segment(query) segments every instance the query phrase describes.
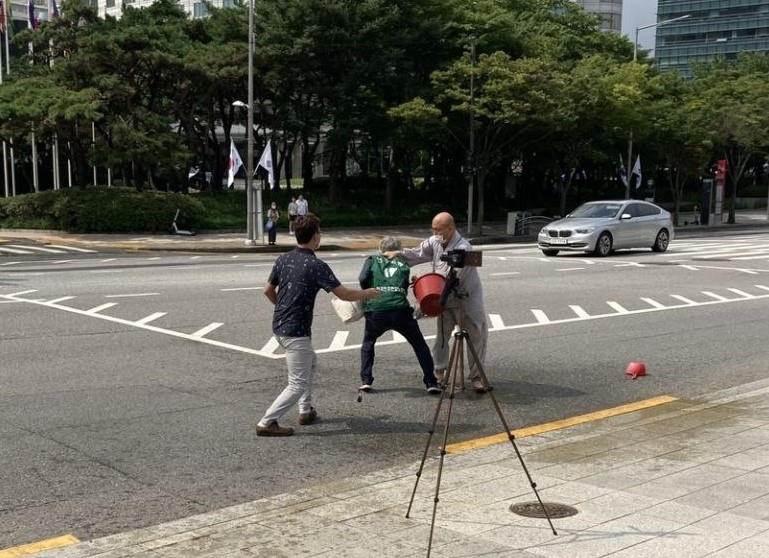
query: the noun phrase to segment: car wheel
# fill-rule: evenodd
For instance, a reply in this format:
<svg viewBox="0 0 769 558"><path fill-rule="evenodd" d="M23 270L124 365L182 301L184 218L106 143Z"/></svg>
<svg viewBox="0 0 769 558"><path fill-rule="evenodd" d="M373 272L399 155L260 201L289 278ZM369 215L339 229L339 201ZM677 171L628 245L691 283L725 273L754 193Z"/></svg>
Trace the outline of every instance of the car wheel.
<svg viewBox="0 0 769 558"><path fill-rule="evenodd" d="M596 256L603 257L607 256L611 253L613 241L611 235L607 232L602 232L597 241L595 246L594 253Z"/></svg>
<svg viewBox="0 0 769 558"><path fill-rule="evenodd" d="M653 252L664 252L667 250L669 243L669 232L665 229L661 229L658 233L653 246L652 247Z"/></svg>
<svg viewBox="0 0 769 558"><path fill-rule="evenodd" d="M559 252L559 250L553 249L543 249L542 252L545 256L551 257L556 256Z"/></svg>

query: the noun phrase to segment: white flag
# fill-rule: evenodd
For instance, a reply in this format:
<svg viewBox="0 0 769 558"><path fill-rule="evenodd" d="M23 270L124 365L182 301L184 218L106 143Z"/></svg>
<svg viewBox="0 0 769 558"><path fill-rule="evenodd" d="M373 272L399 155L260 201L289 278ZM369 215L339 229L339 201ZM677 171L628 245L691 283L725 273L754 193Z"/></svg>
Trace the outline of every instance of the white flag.
<svg viewBox="0 0 769 558"><path fill-rule="evenodd" d="M271 143L268 139L268 141L257 165L265 169L268 173L269 183L272 188L275 188L274 181L274 175L272 158L271 149Z"/></svg>
<svg viewBox="0 0 769 558"><path fill-rule="evenodd" d="M233 183L234 183L235 175L243 164L242 160L236 147L233 140L231 138L230 156L229 154L228 166L229 170L228 175L228 187L232 187Z"/></svg>
<svg viewBox="0 0 769 558"><path fill-rule="evenodd" d="M633 175L638 176L635 186L637 190L642 184L642 175L640 159L640 154L639 154L632 169L631 180Z"/></svg>
<svg viewBox="0 0 769 558"><path fill-rule="evenodd" d="M622 159L622 155L619 155L619 177L624 186L628 186L628 181L627 172L625 168L624 163Z"/></svg>

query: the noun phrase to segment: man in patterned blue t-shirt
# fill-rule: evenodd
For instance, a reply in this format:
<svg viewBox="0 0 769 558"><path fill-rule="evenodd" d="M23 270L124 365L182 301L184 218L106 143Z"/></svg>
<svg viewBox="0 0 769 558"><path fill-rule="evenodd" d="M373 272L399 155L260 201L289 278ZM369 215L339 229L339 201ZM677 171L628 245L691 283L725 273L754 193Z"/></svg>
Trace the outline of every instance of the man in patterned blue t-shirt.
<svg viewBox="0 0 769 558"><path fill-rule="evenodd" d="M312 403L312 382L317 369L317 358L311 342L311 328L316 295L320 289L330 292L345 301L367 300L379 298L379 290L372 288L361 290L350 289L342 285L328 265L316 257L314 252L321 244L320 220L312 212L297 217L294 226L297 248L278 257L264 287L264 294L275 306L273 317L273 331L279 344L284 348L288 372L288 385L268 409L256 427L256 435L261 436L291 436L294 432L293 428L279 426L278 422L293 405L298 402L300 426L310 424L319 417Z"/></svg>

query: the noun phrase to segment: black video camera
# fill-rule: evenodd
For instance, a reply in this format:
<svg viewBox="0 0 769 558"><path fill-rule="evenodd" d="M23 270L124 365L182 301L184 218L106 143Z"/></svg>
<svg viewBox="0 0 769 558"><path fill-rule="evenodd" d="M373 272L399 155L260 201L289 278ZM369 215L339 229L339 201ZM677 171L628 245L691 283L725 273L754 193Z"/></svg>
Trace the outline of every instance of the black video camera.
<svg viewBox="0 0 769 558"><path fill-rule="evenodd" d="M454 249L456 250L451 250L441 255L440 260L447 263L451 268L462 268L466 266L473 267L480 267L482 264L482 252L478 251L469 251L462 249Z"/></svg>

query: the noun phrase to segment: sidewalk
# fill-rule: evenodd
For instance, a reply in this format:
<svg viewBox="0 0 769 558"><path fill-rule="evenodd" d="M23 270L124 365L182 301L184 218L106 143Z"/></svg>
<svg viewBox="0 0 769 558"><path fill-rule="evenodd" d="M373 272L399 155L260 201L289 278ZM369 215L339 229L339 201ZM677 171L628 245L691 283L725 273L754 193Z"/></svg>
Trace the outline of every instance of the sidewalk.
<svg viewBox="0 0 769 558"><path fill-rule="evenodd" d="M510 510L511 505L526 503L524 511L542 510L510 442L503 436L501 442L483 448L455 451L450 444L444 459L430 556L443 558L465 556L581 558L634 557L692 558L696 557L749 558L769 555L769 383L768 379L692 401L671 400L642 409L553 431L530 435L534 428L516 434L516 445L544 503L551 512L573 507L577 515L551 519L558 534L554 535L546 519L518 515ZM156 526L34 554L38 558L326 557L331 558L406 558L427 556L438 466L440 437L435 435L408 519L405 515L415 485L420 456L411 464L332 484L312 487Z"/></svg>
<svg viewBox="0 0 769 558"><path fill-rule="evenodd" d="M270 246L259 240L255 246L246 246L246 231L202 232L194 236L179 236L168 234L77 234L56 231L34 230L12 230L0 229L0 245L31 241L46 244L70 245L95 250L113 249L147 251L192 251L246 253L279 253L295 247L295 239L284 228L278 231L277 246ZM414 246L431 234L429 223L422 226L335 228L324 227L320 251L332 251L347 250L369 252L376 249L381 238L385 235L399 236L406 247ZM486 223L481 231L475 230L473 234L467 234L460 222L460 232L476 245L535 242L538 227L527 235L507 235L507 224L503 222ZM766 211L761 210L738 211L736 224L692 225L676 227L676 235L688 231L743 230L747 228L769 226Z"/></svg>

